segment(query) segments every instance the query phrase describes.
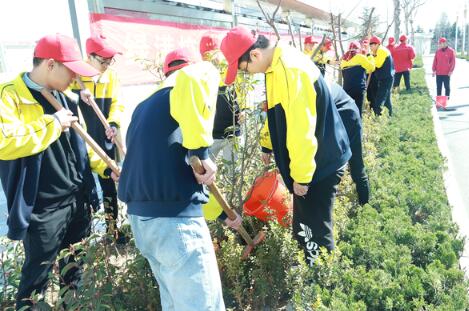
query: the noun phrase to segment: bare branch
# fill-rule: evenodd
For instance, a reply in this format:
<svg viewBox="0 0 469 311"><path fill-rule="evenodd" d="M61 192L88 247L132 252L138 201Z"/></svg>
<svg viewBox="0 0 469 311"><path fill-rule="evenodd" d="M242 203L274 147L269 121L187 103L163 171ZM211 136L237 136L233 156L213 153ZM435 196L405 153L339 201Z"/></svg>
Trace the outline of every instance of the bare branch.
<svg viewBox="0 0 469 311"><path fill-rule="evenodd" d="M257 0L256 1L262 13L266 19L266 21L269 25L271 24L269 24L272 19L269 15L264 9L260 3L260 2L261 1Z"/></svg>
<svg viewBox="0 0 469 311"><path fill-rule="evenodd" d="M288 11L287 20L287 22L289 30L289 31L292 41L293 46L296 48L296 45L294 36L292 28L290 15Z"/></svg>
<svg viewBox="0 0 469 311"><path fill-rule="evenodd" d="M371 35L371 29L372 17L375 9L376 8L372 7L369 15L367 23L366 32L365 31L366 36L370 37Z"/></svg>
<svg viewBox="0 0 469 311"><path fill-rule="evenodd" d="M279 0L279 1L276 8L271 16L264 10L259 0L256 0L257 3L266 20L266 23L273 28L278 40L280 40L280 35L275 25L275 16L279 9L281 2L281 0Z"/></svg>
<svg viewBox="0 0 469 311"><path fill-rule="evenodd" d="M298 29L298 35L300 50L303 50L302 42L301 27L299 24Z"/></svg>
<svg viewBox="0 0 469 311"><path fill-rule="evenodd" d="M334 46L335 54L337 60L338 58L337 40L336 37L335 22L333 13L330 13L331 26Z"/></svg>
<svg viewBox="0 0 469 311"><path fill-rule="evenodd" d="M341 14L338 15L338 20L337 24L338 28L338 38L341 50L341 54L343 55L344 53L344 49L342 39L342 33L341 35L342 29L342 23Z"/></svg>
<svg viewBox="0 0 469 311"><path fill-rule="evenodd" d="M280 7L281 3L282 0L279 0L279 1L276 8L273 13L272 16L272 20L276 19L275 18L275 16L278 11Z"/></svg>
<svg viewBox="0 0 469 311"><path fill-rule="evenodd" d="M321 41L316 48L313 53L311 57L311 58L313 61L316 55L319 51L320 49L324 44L326 36L324 33Z"/></svg>
<svg viewBox="0 0 469 311"><path fill-rule="evenodd" d="M388 33L394 22L394 18L389 25L388 23L388 25L386 31L382 39L383 43L384 42L388 34Z"/></svg>

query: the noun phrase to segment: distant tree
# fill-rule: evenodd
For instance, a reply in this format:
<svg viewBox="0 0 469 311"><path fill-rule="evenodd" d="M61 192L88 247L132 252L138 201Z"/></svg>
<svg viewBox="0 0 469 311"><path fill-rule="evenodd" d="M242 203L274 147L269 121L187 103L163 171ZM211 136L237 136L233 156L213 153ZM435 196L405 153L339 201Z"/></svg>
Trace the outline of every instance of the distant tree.
<svg viewBox="0 0 469 311"><path fill-rule="evenodd" d="M454 46L454 36L456 27L456 23L451 24L449 21L448 16L444 11L441 15L439 20L435 26L433 33L432 47L431 50L435 52L438 47L438 42L439 38L444 37L447 39L448 45L453 46Z"/></svg>
<svg viewBox="0 0 469 311"><path fill-rule="evenodd" d="M361 15L359 18L361 22L360 31L361 37L368 37L375 32L378 26L379 20L379 16L375 14L374 13L375 9L368 7L364 7Z"/></svg>
<svg viewBox="0 0 469 311"><path fill-rule="evenodd" d="M416 15L419 8L425 4L426 0L400 0L401 2L401 7L403 11L405 28L405 31L408 36L410 35L411 41L412 43L414 40L414 33L415 33L413 21L415 20Z"/></svg>

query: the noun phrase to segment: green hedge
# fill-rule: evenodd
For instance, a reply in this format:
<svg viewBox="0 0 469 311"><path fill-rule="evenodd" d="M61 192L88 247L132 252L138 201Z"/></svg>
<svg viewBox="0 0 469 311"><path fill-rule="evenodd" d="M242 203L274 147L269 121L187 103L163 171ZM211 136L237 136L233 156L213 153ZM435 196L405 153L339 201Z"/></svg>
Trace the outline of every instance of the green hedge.
<svg viewBox="0 0 469 311"><path fill-rule="evenodd" d="M339 310L465 310L469 309L468 286L458 265L458 259L462 254L463 242L457 236L457 228L451 220L451 213L445 192L442 174L444 163L437 146L430 109L432 104L425 82L423 68L412 71L412 90L394 97L394 114L391 119L385 118L365 117L366 157L372 192L372 198L369 205L349 211L350 219L345 219L346 223L337 246L342 254L333 267L327 282L314 280L312 300L321 301L318 309Z"/></svg>
<svg viewBox="0 0 469 311"><path fill-rule="evenodd" d="M423 66L423 59L421 55L417 55L415 59L413 64L413 68L422 68Z"/></svg>
<svg viewBox="0 0 469 311"><path fill-rule="evenodd" d="M263 227L267 234L266 240L256 248L248 260L241 260L242 245L239 236L216 223L210 225L217 247L217 253L227 307L232 310L282 310L288 305L295 310L445 310L469 310L468 284L457 264L464 244L457 236L457 228L451 220L451 214L444 188L442 174L444 162L437 147L430 110L432 103L425 84L423 69L412 70L412 90L394 96L394 114L392 118L371 116L369 112L364 113L364 141L365 159L371 183L372 197L370 204L363 207L357 205L353 185L348 174L341 183L334 212L337 249L332 255L323 255L312 269L307 268L289 230L274 224L264 225L247 216L243 222L252 235ZM80 257L85 261L84 286L80 290L67 292L64 299L73 310L159 310L158 289L147 263L131 243L127 248L120 248L110 242L99 232L73 248L82 250ZM8 244L7 251L0 259L0 277L8 281L0 289L0 310L12 307L18 281L23 254L18 244L0 240L0 246ZM58 275L54 272L53 285L47 301L54 304L53 310L60 310L61 301L58 297ZM250 168L243 177L250 182L260 169ZM230 175L220 168L219 182ZM258 147L253 146L253 155L257 160ZM237 195L245 190L238 190L226 196ZM66 250L61 256L69 255Z"/></svg>

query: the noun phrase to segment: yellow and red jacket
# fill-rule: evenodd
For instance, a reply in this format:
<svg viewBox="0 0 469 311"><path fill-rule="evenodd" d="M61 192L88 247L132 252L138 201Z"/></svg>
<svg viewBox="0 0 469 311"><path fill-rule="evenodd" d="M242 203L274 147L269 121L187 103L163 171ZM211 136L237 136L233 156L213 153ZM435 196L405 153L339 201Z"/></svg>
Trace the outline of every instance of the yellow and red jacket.
<svg viewBox="0 0 469 311"><path fill-rule="evenodd" d="M276 46L271 66L266 70L266 93L268 105L268 125L265 126L261 136L261 144L264 151L273 150L277 165L288 188L292 191L293 181L303 184L314 183L333 173L347 162L351 155L348 138L344 126L333 102L328 88L318 69L309 59L306 55L288 46Z"/></svg>

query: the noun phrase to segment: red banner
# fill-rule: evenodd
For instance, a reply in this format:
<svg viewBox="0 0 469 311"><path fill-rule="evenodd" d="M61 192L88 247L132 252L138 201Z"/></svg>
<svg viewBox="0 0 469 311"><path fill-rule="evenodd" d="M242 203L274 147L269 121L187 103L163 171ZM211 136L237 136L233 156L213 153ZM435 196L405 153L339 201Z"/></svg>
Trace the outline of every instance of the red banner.
<svg viewBox="0 0 469 311"><path fill-rule="evenodd" d="M200 38L208 31L219 34L221 39L228 29L162 21L144 18L140 16L134 17L125 17L108 14L91 14L91 31L92 35L104 35L112 46L123 52L122 56L116 56L116 63L113 68L116 70L123 85L148 83L160 80L160 78L156 73L149 70L155 62L162 63L166 54L172 50L181 47L185 47L193 49L198 55ZM282 38L286 40L291 40L290 36L286 34L282 34ZM272 37L274 33L267 33L268 36Z"/></svg>

